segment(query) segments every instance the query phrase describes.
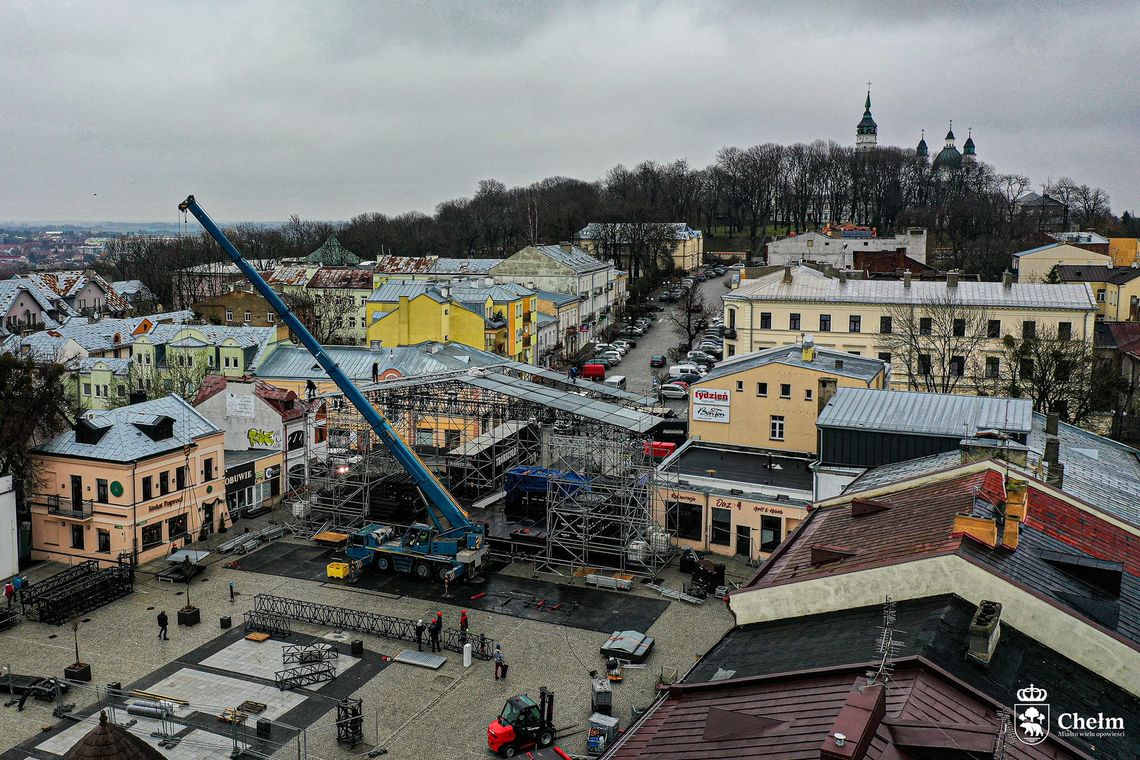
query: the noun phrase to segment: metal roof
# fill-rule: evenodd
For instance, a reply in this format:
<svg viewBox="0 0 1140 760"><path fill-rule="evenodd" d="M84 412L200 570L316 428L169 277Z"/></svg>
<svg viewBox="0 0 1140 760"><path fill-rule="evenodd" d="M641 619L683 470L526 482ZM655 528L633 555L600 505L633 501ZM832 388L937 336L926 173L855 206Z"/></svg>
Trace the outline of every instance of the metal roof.
<svg viewBox="0 0 1140 760"><path fill-rule="evenodd" d="M38 272L17 275L14 277L31 281L46 290L52 292L63 298L73 298L89 283L93 283L104 293L103 304L108 311L122 312L128 310L130 305L126 298L119 294L101 275L89 270L64 270L66 271Z"/></svg>
<svg viewBox="0 0 1140 760"><path fill-rule="evenodd" d="M503 258L447 258L441 257L436 259L431 269L431 273L448 274L488 274L490 270L503 261Z"/></svg>
<svg viewBox="0 0 1140 760"><path fill-rule="evenodd" d="M40 306L44 312L57 311L56 306L52 303L50 292L40 288L34 281L18 279L0 280L0 316L6 315L9 309L18 296L20 292L27 292Z"/></svg>
<svg viewBox="0 0 1140 760"><path fill-rule="evenodd" d="M374 363L380 375L393 368L406 378L442 372L455 371L502 363L507 360L498 355L454 343L442 344L427 343L419 345L379 348L325 345L324 350L355 383L371 384ZM305 348L291 345L281 345L252 373L257 377L265 379L283 379L325 381L329 377Z"/></svg>
<svg viewBox="0 0 1140 760"><path fill-rule="evenodd" d="M179 450L201 437L222 431L176 394L112 410L86 412L81 416L92 425L106 430L97 443L77 443L74 429L63 433L37 448L41 453L120 462L136 461L171 451ZM168 417L174 420L172 437L156 441L145 434L139 426L148 424L160 417Z"/></svg>
<svg viewBox="0 0 1140 760"><path fill-rule="evenodd" d="M371 290L373 283L373 274L369 270L344 267L322 267L316 271L307 284L308 288Z"/></svg>
<svg viewBox="0 0 1140 760"><path fill-rule="evenodd" d="M964 438L983 430L996 430L1017 434L1027 434L1032 430L1033 413L1031 400L853 388L840 388L820 413L817 422L817 427Z"/></svg>
<svg viewBox="0 0 1140 760"><path fill-rule="evenodd" d="M8 350L16 351L21 346L27 346L31 353L39 359L49 360L54 358L58 350L71 339L88 353L99 353L119 347L129 347L139 336L134 333L144 321L156 323L160 320L180 323L193 318L192 311L179 311L123 318L103 318L93 321L85 317L72 318L55 328L30 334L6 346Z"/></svg>
<svg viewBox="0 0 1140 760"><path fill-rule="evenodd" d="M927 305L947 300L964 305L982 307L1094 311L1098 307L1087 284L1014 283L1007 288L1002 282L980 282L960 280L955 288L944 282L914 281L907 287L902 280L886 279L859 280L831 278L809 267L800 265L792 270L793 283L783 283L784 271L778 270L753 280L744 280L739 288L723 296L723 301L796 302Z"/></svg>
<svg viewBox="0 0 1140 760"><path fill-rule="evenodd" d="M562 306L576 302L581 301L583 297L579 295L566 293L561 293L544 290L536 290L535 293L541 300L546 300L551 302L557 306Z"/></svg>
<svg viewBox="0 0 1140 760"><path fill-rule="evenodd" d="M582 273L607 269L611 264L591 256L580 248L571 245L568 251L559 245L536 245L530 246L519 253L529 249L536 250L552 260L569 268L577 273Z"/></svg>
<svg viewBox="0 0 1140 760"><path fill-rule="evenodd" d="M88 357L75 359L69 367L76 370L82 374L87 374L98 367L96 365L103 365L115 375L125 375L129 372L132 360L128 358Z"/></svg>
<svg viewBox="0 0 1140 760"><path fill-rule="evenodd" d="M413 281L389 280L378 287L368 296L367 301L377 303L398 303L401 297L405 297L410 300L425 294L440 304L447 301L442 295L437 285L429 281Z"/></svg>
<svg viewBox="0 0 1140 760"><path fill-rule="evenodd" d="M881 360L824 348L816 347L814 361L804 361L801 344L793 344L735 356L718 363L700 380L701 384L741 372L772 364L779 364L812 370L827 374L854 378L869 382L886 369L888 363Z"/></svg>

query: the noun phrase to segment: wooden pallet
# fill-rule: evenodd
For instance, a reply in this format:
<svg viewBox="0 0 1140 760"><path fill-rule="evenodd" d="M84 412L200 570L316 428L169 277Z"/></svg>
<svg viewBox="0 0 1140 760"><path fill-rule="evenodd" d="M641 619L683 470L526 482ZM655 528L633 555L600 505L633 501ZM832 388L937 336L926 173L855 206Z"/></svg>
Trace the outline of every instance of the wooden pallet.
<svg viewBox="0 0 1140 760"><path fill-rule="evenodd" d="M263 642L271 638L270 633L260 632L252 632L243 637L247 640L258 642Z"/></svg>

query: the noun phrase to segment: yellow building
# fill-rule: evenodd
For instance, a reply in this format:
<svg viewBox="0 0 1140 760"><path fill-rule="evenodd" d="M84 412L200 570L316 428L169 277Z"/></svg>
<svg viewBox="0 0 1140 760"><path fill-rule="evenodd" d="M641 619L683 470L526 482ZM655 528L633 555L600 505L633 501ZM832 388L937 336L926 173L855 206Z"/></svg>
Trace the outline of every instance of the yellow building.
<svg viewBox="0 0 1140 760"><path fill-rule="evenodd" d="M73 371L75 395L83 409L104 409L127 405L131 389L131 359L95 357L73 359L69 366Z"/></svg>
<svg viewBox="0 0 1140 760"><path fill-rule="evenodd" d="M784 346L736 356L719 364L690 388L689 409L689 437L704 442L813 454L817 452L816 417L839 387L883 389L888 383L889 367L885 361L822 348L815 348L809 335L802 345Z"/></svg>
<svg viewBox="0 0 1140 760"><path fill-rule="evenodd" d="M1091 289L1098 307L1098 318L1109 321L1130 322L1140 321L1140 268L1133 266L1121 267L1112 265L1110 260L1109 266L1095 265L1061 265L1057 267L1057 275L1063 283L1086 283Z"/></svg>
<svg viewBox="0 0 1140 760"><path fill-rule="evenodd" d="M1140 253L1140 238L1109 238L1109 254L1113 257L1114 265L1127 267L1136 264Z"/></svg>
<svg viewBox="0 0 1140 760"><path fill-rule="evenodd" d="M646 223L590 223L576 233L573 243L591 255L606 259L618 260L624 256L623 250L627 241L641 236L641 229ZM664 255L672 264L674 270L684 272L692 271L703 263L704 243L703 232L693 229L683 222L656 224L663 232L664 237L659 241Z"/></svg>
<svg viewBox="0 0 1140 760"><path fill-rule="evenodd" d="M786 267L743 283L723 297L725 359L741 353L799 343L805 333L813 334L815 346L880 359L892 364L890 387L907 391L910 376L928 374L933 354L954 343L960 320L946 326L946 334L932 334L931 323L949 309L964 322L984 322L985 337L971 347L971 357L946 356L947 372L965 379L977 372L998 373L1003 354L1002 337L1009 335L1018 338L1039 334L1065 336L1075 340L1092 340L1096 309L1091 290L1084 284L1015 283L1008 273L1002 282L960 281L952 272L945 282L921 282L906 276L901 280L856 280L841 275L833 278L807 266ZM909 356L894 356L890 345L908 333L919 347ZM962 389L970 387L964 379Z"/></svg>
<svg viewBox="0 0 1140 760"><path fill-rule="evenodd" d="M514 284L477 284L462 282L443 284L413 281L389 281L376 289L366 301L367 337L371 346L406 346L430 341L442 343L452 341L527 363L534 363L537 357L536 338L538 299L534 291Z"/></svg>
<svg viewBox="0 0 1140 760"><path fill-rule="evenodd" d="M1066 243L1053 243L1013 254L1013 266L1017 275L1017 282L1027 284L1046 282L1054 266L1061 265L1098 265L1103 266L1112 263L1112 257L1107 255Z"/></svg>
<svg viewBox="0 0 1140 760"><path fill-rule="evenodd" d="M204 418L179 396L174 395L109 411L90 411L81 417L74 428L41 445L34 454L35 467L42 477L39 493L31 495L32 559L71 562L93 559L108 566L124 553L141 564L170 554L171 545L202 537L230 524L225 499L224 466L224 432Z"/></svg>

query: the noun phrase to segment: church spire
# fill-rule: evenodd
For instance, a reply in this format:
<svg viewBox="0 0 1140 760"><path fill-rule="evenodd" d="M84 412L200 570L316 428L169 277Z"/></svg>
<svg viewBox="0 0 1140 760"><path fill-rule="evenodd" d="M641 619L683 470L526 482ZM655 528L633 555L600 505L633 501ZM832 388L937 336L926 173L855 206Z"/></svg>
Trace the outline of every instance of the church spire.
<svg viewBox="0 0 1140 760"><path fill-rule="evenodd" d="M867 82L868 87L865 102L865 110L862 118L857 126L856 141L856 151L867 151L876 147L877 143L877 126L871 114L870 89L871 82Z"/></svg>

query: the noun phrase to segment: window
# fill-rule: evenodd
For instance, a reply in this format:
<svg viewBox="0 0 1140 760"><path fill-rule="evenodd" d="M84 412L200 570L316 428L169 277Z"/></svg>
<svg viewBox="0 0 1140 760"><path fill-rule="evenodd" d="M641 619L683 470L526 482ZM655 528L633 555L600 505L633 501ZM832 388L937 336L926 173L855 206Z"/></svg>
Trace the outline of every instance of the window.
<svg viewBox="0 0 1140 760"><path fill-rule="evenodd" d="M1104 303L1105 299L1106 289L1097 289L1096 294L1096 299L1098 303Z"/></svg>
<svg viewBox="0 0 1140 760"><path fill-rule="evenodd" d="M180 491L187 487L188 473L188 466L180 466L175 470L176 482L176 489Z"/></svg>
<svg viewBox="0 0 1140 760"><path fill-rule="evenodd" d="M711 544L726 546L730 545L731 541L731 521L732 513L730 509L718 508L712 508L712 519L710 539Z"/></svg>
<svg viewBox="0 0 1140 760"><path fill-rule="evenodd" d="M949 368L951 376L958 377L964 376L965 364L964 356L952 356L949 363Z"/></svg>
<svg viewBox="0 0 1140 760"><path fill-rule="evenodd" d="M882 316L880 319L880 334L891 334L893 330L893 320L891 316Z"/></svg>
<svg viewBox="0 0 1140 760"><path fill-rule="evenodd" d="M932 325L932 318L928 317L921 317L919 324L919 332L923 335L931 335L933 330Z"/></svg>
<svg viewBox="0 0 1140 760"><path fill-rule="evenodd" d="M791 384L780 384L780 397L786 399L791 397Z"/></svg>
<svg viewBox="0 0 1140 760"><path fill-rule="evenodd" d="M277 316L275 312L269 311L266 315L266 321L271 324L276 322L276 318Z"/></svg>
<svg viewBox="0 0 1140 760"><path fill-rule="evenodd" d="M727 346L727 357L731 357L735 355L735 346L731 344Z"/></svg>
<svg viewBox="0 0 1140 760"><path fill-rule="evenodd" d="M215 475L214 468L214 461L212 457L204 460L203 468L204 480L208 481L214 479Z"/></svg>
<svg viewBox="0 0 1140 760"><path fill-rule="evenodd" d="M1058 338L1062 341L1069 341L1072 337L1072 322L1060 322L1058 325Z"/></svg>
<svg viewBox="0 0 1140 760"><path fill-rule="evenodd" d="M108 487L108 481L104 479L96 479L96 501L104 504L108 503L109 496Z"/></svg>
<svg viewBox="0 0 1140 760"><path fill-rule="evenodd" d="M104 391L105 386L99 385L94 386L95 395L97 398L105 396Z"/></svg>
<svg viewBox="0 0 1140 760"><path fill-rule="evenodd" d="M738 392L742 392L744 388L744 381L736 381L736 391Z"/></svg>
<svg viewBox="0 0 1140 760"><path fill-rule="evenodd" d="M97 529L97 551L101 553L110 553L111 549L110 540L110 534L108 530L102 529Z"/></svg>
<svg viewBox="0 0 1140 760"><path fill-rule="evenodd" d="M244 321L247 322L251 322L252 318L251 311L247 310L245 311L244 312Z"/></svg>
<svg viewBox="0 0 1140 760"><path fill-rule="evenodd" d="M126 395L126 388L121 384L117 386L117 396L120 398L124 398Z"/></svg>
<svg viewBox="0 0 1140 760"><path fill-rule="evenodd" d="M233 314L232 310L228 309L227 309L225 313L225 318L227 322L232 322L233 320Z"/></svg>
<svg viewBox="0 0 1140 760"><path fill-rule="evenodd" d="M966 333L966 319L953 319L953 335L956 337L964 337Z"/></svg>
<svg viewBox="0 0 1140 760"><path fill-rule="evenodd" d="M757 382L756 395L759 397L767 397L768 393L768 384L765 382Z"/></svg>
<svg viewBox="0 0 1140 760"><path fill-rule="evenodd" d="M776 441L784 441L784 434L785 418L781 415L773 415L770 419L770 439Z"/></svg>
<svg viewBox="0 0 1140 760"><path fill-rule="evenodd" d="M851 315L849 318L849 332L853 333L857 333L861 332L861 316L857 315Z"/></svg>
<svg viewBox="0 0 1140 760"><path fill-rule="evenodd" d="M986 357L985 362L985 378L995 378L999 377L1000 371L1000 360L996 357Z"/></svg>
<svg viewBox="0 0 1140 760"><path fill-rule="evenodd" d="M167 536L172 540L187 533L187 516L183 514L167 520Z"/></svg>
<svg viewBox="0 0 1140 760"><path fill-rule="evenodd" d="M673 502L666 507L675 511L676 517L676 534L678 538L696 541L700 541L702 537L703 510L701 506L696 504Z"/></svg>
<svg viewBox="0 0 1140 760"><path fill-rule="evenodd" d="M1021 378L1030 380L1033 378L1034 370L1033 359L1021 359L1019 367Z"/></svg>
<svg viewBox="0 0 1140 760"><path fill-rule="evenodd" d="M892 354L889 352L879 352L878 355L879 360L889 363L892 359Z"/></svg>
<svg viewBox="0 0 1140 760"><path fill-rule="evenodd" d="M789 330L800 330L801 317L799 313L793 313L789 315Z"/></svg>
<svg viewBox="0 0 1140 760"><path fill-rule="evenodd" d="M760 552L769 553L773 551L778 547L782 540L783 522L782 518L774 516L762 516L761 521Z"/></svg>
<svg viewBox="0 0 1140 760"><path fill-rule="evenodd" d="M145 501L153 498L152 481L152 476L144 476L142 480L142 499Z"/></svg>
<svg viewBox="0 0 1140 760"><path fill-rule="evenodd" d="M829 332L831 329L831 316L827 314L821 314L819 318L819 332Z"/></svg>
<svg viewBox="0 0 1140 760"><path fill-rule="evenodd" d="M924 376L928 376L931 374L932 366L931 356L928 354L920 354L918 358L918 370L920 375Z"/></svg>
<svg viewBox="0 0 1140 760"><path fill-rule="evenodd" d="M71 527L71 549L82 550L84 549L84 526L80 524L73 524Z"/></svg>
<svg viewBox="0 0 1140 760"><path fill-rule="evenodd" d="M459 447L461 443L461 431L457 430L445 430L445 448L452 449Z"/></svg>
<svg viewBox="0 0 1140 760"><path fill-rule="evenodd" d="M159 473L159 495L167 495L170 491L170 480L168 471L163 471Z"/></svg>
<svg viewBox="0 0 1140 760"><path fill-rule="evenodd" d="M1000 320L996 320L990 319L987 324L987 337L992 338L1001 338L1001 325Z"/></svg>
<svg viewBox="0 0 1140 760"><path fill-rule="evenodd" d="M767 312L762 312L760 316L760 329L771 329L772 323L772 317L771 313Z"/></svg>
<svg viewBox="0 0 1140 760"><path fill-rule="evenodd" d="M727 311L728 317L728 329L735 329L736 315L736 309L730 309Z"/></svg>
<svg viewBox="0 0 1140 760"><path fill-rule="evenodd" d="M211 368L213 367L215 363L214 357L212 354L207 356L207 366Z"/></svg>
<svg viewBox="0 0 1140 760"><path fill-rule="evenodd" d="M805 390L805 401L811 401L813 398L813 390L809 388Z"/></svg>
<svg viewBox="0 0 1140 760"><path fill-rule="evenodd" d="M1036 321L1025 320L1027 321L1023 321L1022 330L1022 335L1023 339L1032 339L1036 337Z"/></svg>
<svg viewBox="0 0 1140 760"><path fill-rule="evenodd" d="M434 446L434 430L430 428L417 428L415 436L415 445L429 447Z"/></svg>
<svg viewBox="0 0 1140 760"><path fill-rule="evenodd" d="M141 532L142 548L147 549L162 543L162 522L155 522L157 523L147 525L143 527Z"/></svg>
<svg viewBox="0 0 1140 760"><path fill-rule="evenodd" d="M86 397L91 395L91 383L83 383L83 393Z"/></svg>

